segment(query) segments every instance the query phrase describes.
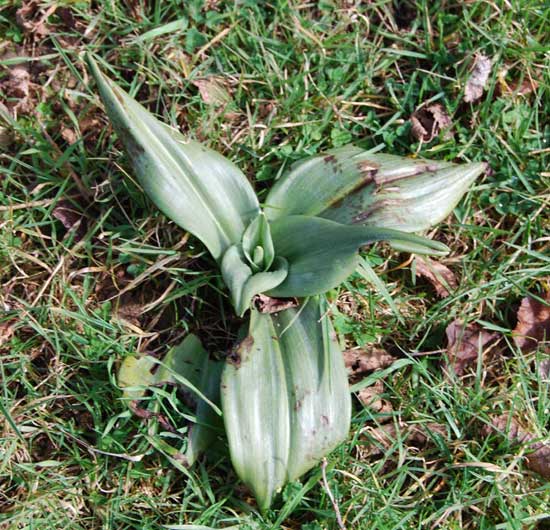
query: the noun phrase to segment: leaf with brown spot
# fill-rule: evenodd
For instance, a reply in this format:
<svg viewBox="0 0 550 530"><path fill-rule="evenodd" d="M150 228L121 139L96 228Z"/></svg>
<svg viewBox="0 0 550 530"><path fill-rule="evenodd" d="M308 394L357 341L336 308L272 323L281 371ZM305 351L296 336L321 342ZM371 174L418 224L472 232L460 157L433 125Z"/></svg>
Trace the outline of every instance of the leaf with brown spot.
<svg viewBox="0 0 550 530"><path fill-rule="evenodd" d="M426 278L434 287L438 296L444 298L449 296L451 291L457 288L458 286L456 278L453 272L447 267L441 263L431 259L432 258L416 256L415 259L415 268L416 276Z"/></svg>
<svg viewBox="0 0 550 530"><path fill-rule="evenodd" d="M512 444L526 445L526 451L525 455L527 467L532 470L538 473L545 478L550 478L550 443L543 441L534 434L521 428L516 420L505 414L497 417L492 418L491 424L485 426L482 430L482 436L488 436L495 432L505 435Z"/></svg>
<svg viewBox="0 0 550 530"><path fill-rule="evenodd" d="M499 333L483 330L479 324L473 323L465 325L461 320L454 320L446 329L447 340L448 340L447 350L450 367L457 375L462 375L469 364L477 360L480 350L482 354L488 345L499 337Z"/></svg>
<svg viewBox="0 0 550 530"><path fill-rule="evenodd" d="M416 139L423 142L429 142L435 138L442 131L446 131L444 135L444 139L452 138L453 134L450 130L452 122L445 108L440 103L435 103L429 105L423 106L416 110L412 115L410 119L412 125L411 132Z"/></svg>
<svg viewBox="0 0 550 530"><path fill-rule="evenodd" d="M441 424L433 422L422 424L409 424L402 422L396 425L395 423L384 425L377 427L367 427L361 430L361 434L365 436L369 442L366 451L362 451L361 458L383 454L393 446L394 446L397 440L401 440L405 444L417 447L422 447L428 445L435 436L447 437L447 432L445 426Z"/></svg>
<svg viewBox="0 0 550 530"><path fill-rule="evenodd" d="M193 83L199 90L202 99L206 104L216 106L222 106L227 104L231 99L230 93L223 78L218 76L209 76L204 78L194 80Z"/></svg>
<svg viewBox="0 0 550 530"><path fill-rule="evenodd" d="M484 89L486 85L491 71L492 61L488 57L480 53L475 56L474 68L466 84L464 96L464 101L468 103L476 101L482 97Z"/></svg>
<svg viewBox="0 0 550 530"><path fill-rule="evenodd" d="M395 362L396 358L384 350L379 348L366 349L358 348L357 349L347 350L343 352L345 364L348 371L349 379L355 381L362 378L368 372L370 372L388 367Z"/></svg>
<svg viewBox="0 0 550 530"><path fill-rule="evenodd" d="M295 307L299 305L298 298L276 298L270 297L264 294L258 294L253 298L253 302L257 310L261 313L266 313L271 314Z"/></svg>
<svg viewBox="0 0 550 530"><path fill-rule="evenodd" d="M535 350L541 341L550 341L550 291L544 296L545 303L530 297L525 297L522 301L517 314L518 321L516 326L512 333L516 344L523 353L527 353Z"/></svg>
<svg viewBox="0 0 550 530"><path fill-rule="evenodd" d="M66 200L60 200L52 212L52 216L60 221L67 230L68 231L74 231L75 235L74 240L77 241L81 240L87 232L87 223L81 212L72 204Z"/></svg>

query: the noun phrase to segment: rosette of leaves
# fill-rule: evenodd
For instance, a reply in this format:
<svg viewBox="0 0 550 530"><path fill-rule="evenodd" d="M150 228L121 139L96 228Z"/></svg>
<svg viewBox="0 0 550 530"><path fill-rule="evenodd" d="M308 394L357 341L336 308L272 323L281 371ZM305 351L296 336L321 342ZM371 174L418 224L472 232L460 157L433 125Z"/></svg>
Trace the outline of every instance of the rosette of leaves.
<svg viewBox="0 0 550 530"><path fill-rule="evenodd" d="M445 218L485 166L481 163L459 165L371 153L350 145L298 163L276 183L266 198L263 212L250 182L233 162L162 123L101 72L96 63L87 56L88 66L97 84L106 111L129 156L134 172L147 195L166 216L201 240L218 264L236 314L244 318L245 335L222 364L211 361L196 337L191 335L161 361L146 357L128 357L122 364L118 379L128 399L139 399L146 386L168 381L185 386L197 401L196 422L188 441L187 460L190 465L215 437L214 425L221 412L233 467L254 494L261 509L265 511L285 482L298 478L346 438L350 424L351 406L349 389L340 346L327 312L324 294L344 281L358 266L360 247L384 239L397 248L417 253L443 254L449 251L445 245L410 233L426 229ZM160 365L154 374L150 368Z"/></svg>

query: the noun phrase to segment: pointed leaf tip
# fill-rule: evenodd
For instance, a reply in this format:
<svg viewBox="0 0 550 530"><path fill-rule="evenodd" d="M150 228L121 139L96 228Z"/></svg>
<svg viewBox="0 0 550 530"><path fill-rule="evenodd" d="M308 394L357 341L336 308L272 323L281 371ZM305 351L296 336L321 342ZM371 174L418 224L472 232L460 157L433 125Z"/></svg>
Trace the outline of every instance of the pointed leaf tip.
<svg viewBox="0 0 550 530"><path fill-rule="evenodd" d="M274 185L266 200L266 213L271 221L289 215L310 215L322 217L345 224L362 224L411 232L423 231L440 222L450 213L477 177L487 170L487 163L454 164L449 162L415 159L381 153L373 153L351 146L347 146L311 158L296 165Z"/></svg>
<svg viewBox="0 0 550 530"><path fill-rule="evenodd" d="M347 437L350 425L351 407L350 394L343 357L336 336L320 300L312 297L299 308L285 310L273 316L252 311L248 337L239 346L226 364L222 378L222 403L232 462L238 475L252 490L262 511L267 510L277 492L290 480L294 480L310 469Z"/></svg>
<svg viewBox="0 0 550 530"><path fill-rule="evenodd" d="M242 172L230 160L194 141L185 139L180 133L157 120L152 114L103 74L91 55L87 54L85 59L96 82L107 113L124 146L139 181L150 198L164 214L203 241L215 259L220 260L226 249L240 241L245 228L259 213L259 203L250 184Z"/></svg>

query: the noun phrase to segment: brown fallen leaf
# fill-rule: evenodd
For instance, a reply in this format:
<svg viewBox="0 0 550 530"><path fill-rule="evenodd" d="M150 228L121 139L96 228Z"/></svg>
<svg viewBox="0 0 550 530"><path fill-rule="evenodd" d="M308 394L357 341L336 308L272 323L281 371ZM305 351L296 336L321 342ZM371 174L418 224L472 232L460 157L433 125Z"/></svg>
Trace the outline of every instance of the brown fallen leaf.
<svg viewBox="0 0 550 530"><path fill-rule="evenodd" d="M541 341L550 341L550 291L544 296L545 304L531 297L525 297L522 301L517 314L518 321L516 326L512 333L517 346L523 353L527 353L536 349Z"/></svg>
<svg viewBox="0 0 550 530"><path fill-rule="evenodd" d="M293 297L291 298L273 298L263 294L259 294L253 298L253 302L257 310L261 313L269 313L267 314L277 313L283 310L299 306L298 305L298 299Z"/></svg>
<svg viewBox="0 0 550 530"><path fill-rule="evenodd" d="M36 103L36 94L37 86L32 82L31 69L31 63L27 58L30 52L22 47L7 47L0 52L0 59L9 65L6 72L0 80L0 93L3 103L2 108L7 110L15 118L21 114L29 114L35 111Z"/></svg>
<svg viewBox="0 0 550 530"><path fill-rule="evenodd" d="M0 125L0 150L2 150L6 149L12 144L14 140L14 136L13 132L10 128Z"/></svg>
<svg viewBox="0 0 550 530"><path fill-rule="evenodd" d="M457 288L458 286L456 278L453 272L447 267L441 263L431 259L432 258L415 256L416 276L426 278L434 287L438 296L444 298L449 296L451 291Z"/></svg>
<svg viewBox="0 0 550 530"><path fill-rule="evenodd" d="M450 366L456 375L462 375L468 365L477 359L480 349L483 354L487 345L498 338L499 334L495 332L490 332L481 328L477 323L465 324L459 320L454 320L446 329L447 340L448 340L447 350Z"/></svg>
<svg viewBox="0 0 550 530"><path fill-rule="evenodd" d="M361 379L365 373L388 367L395 362L396 358L384 350L379 348L364 349L362 348L347 350L343 352L345 364L350 380L355 381Z"/></svg>
<svg viewBox="0 0 550 530"><path fill-rule="evenodd" d="M550 478L550 443L543 441L534 434L521 428L515 419L511 419L507 414L492 418L491 425L487 425L482 429L482 433L485 437L495 432L505 435L512 444L526 445L526 464L528 468L538 473L545 478Z"/></svg>
<svg viewBox="0 0 550 530"><path fill-rule="evenodd" d="M74 240L77 241L81 240L87 232L87 223L81 212L67 200L60 200L52 212L53 217L59 220L68 231L74 231L75 233Z"/></svg>
<svg viewBox="0 0 550 530"><path fill-rule="evenodd" d="M464 101L468 103L476 101L482 97L484 89L486 85L491 71L492 61L488 57L480 53L476 55L472 72L465 86Z"/></svg>
<svg viewBox="0 0 550 530"><path fill-rule="evenodd" d="M117 320L128 325L132 328L140 329L141 321L144 305L136 301L129 296L122 296L114 315Z"/></svg>
<svg viewBox="0 0 550 530"><path fill-rule="evenodd" d="M26 33L31 33L37 37L42 38L50 33L50 28L46 23L47 19L56 11L58 5L52 4L44 11L42 10L39 3L35 0L30 1L24 1L21 6L16 12L16 22Z"/></svg>
<svg viewBox="0 0 550 530"><path fill-rule="evenodd" d="M64 126L61 130L61 135L64 140L69 144L71 145L77 142L78 138L77 134L76 133L73 128L68 127Z"/></svg>
<svg viewBox="0 0 550 530"><path fill-rule="evenodd" d="M62 21L64 26L69 30L71 30L75 28L77 24L76 20L74 16L73 11L71 7L58 7L57 11L57 15L59 16Z"/></svg>
<svg viewBox="0 0 550 530"><path fill-rule="evenodd" d="M199 90L202 100L207 104L215 106L222 106L228 103L231 98L228 88L222 77L216 76L209 76L207 77L194 80L193 83Z"/></svg>
<svg viewBox="0 0 550 530"><path fill-rule="evenodd" d="M385 414L390 415L393 411L393 407L391 403L381 397L384 391L384 385L382 380L377 380L373 385L362 389L358 392L357 396L360 402L374 412L380 414ZM388 415L388 419L390 419Z"/></svg>
<svg viewBox="0 0 550 530"><path fill-rule="evenodd" d="M395 445L397 440L403 441L403 443L411 446L420 447L426 446L435 436L447 437L447 432L445 426L441 424L433 422L422 424L409 424L402 422L396 425L395 423L384 425L377 427L366 427L361 430L361 434L367 439L368 444L365 452L365 447L361 448L361 458L383 454L393 446Z"/></svg>
<svg viewBox="0 0 550 530"><path fill-rule="evenodd" d="M444 139L448 139L452 137L452 133L450 130L452 122L444 107L439 102L421 107L414 112L410 119L412 125L411 130L412 135L418 140L424 142L430 142L442 131L446 131L444 135Z"/></svg>
<svg viewBox="0 0 550 530"><path fill-rule="evenodd" d="M503 80L499 80L499 95L504 96L526 96L536 91L539 86L539 82L533 79L527 78L520 83L517 81L513 81L508 83Z"/></svg>
<svg viewBox="0 0 550 530"><path fill-rule="evenodd" d="M0 323L0 346L8 342L8 341L12 336L14 332L14 321L8 321Z"/></svg>

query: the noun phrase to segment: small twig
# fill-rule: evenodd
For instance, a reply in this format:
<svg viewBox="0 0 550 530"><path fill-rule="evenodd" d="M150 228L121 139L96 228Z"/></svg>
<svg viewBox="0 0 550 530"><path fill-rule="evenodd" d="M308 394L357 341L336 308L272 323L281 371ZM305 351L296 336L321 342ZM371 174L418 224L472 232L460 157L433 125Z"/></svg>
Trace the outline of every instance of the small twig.
<svg viewBox="0 0 550 530"><path fill-rule="evenodd" d="M339 508L339 507L329 487L326 474L327 461L326 458L323 458L321 465L323 484L323 486L330 500L333 507L335 513L338 526L341 530L347 530L343 522Z"/></svg>

